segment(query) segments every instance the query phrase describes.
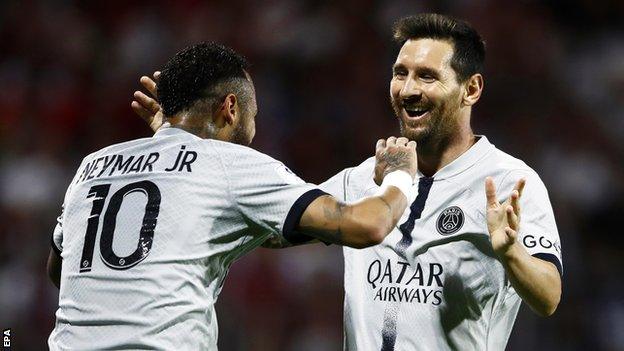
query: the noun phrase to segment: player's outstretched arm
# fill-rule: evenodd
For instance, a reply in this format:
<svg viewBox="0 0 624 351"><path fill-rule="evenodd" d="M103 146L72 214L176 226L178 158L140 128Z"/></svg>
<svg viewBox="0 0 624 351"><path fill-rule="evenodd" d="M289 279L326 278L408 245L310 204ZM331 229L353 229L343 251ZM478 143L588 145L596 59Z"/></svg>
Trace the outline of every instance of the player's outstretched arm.
<svg viewBox="0 0 624 351"><path fill-rule="evenodd" d="M131 107L135 113L145 121L151 129L155 132L161 127L164 121L163 118L164 116L160 106L157 101L157 88L156 83L161 72L156 70L153 75L153 79L144 75L140 79L141 85L145 88L150 95L148 95L140 91L135 91L133 95L134 100L131 103Z"/></svg>
<svg viewBox="0 0 624 351"><path fill-rule="evenodd" d="M382 185L379 194L375 196L368 197L352 204L346 204L329 195L319 197L311 203L303 214L296 230L326 242L357 248L363 248L381 243L397 224L407 205L407 194L410 190L417 169L416 148L416 143L403 138L390 137L386 140L379 140L377 144L376 157L375 180Z"/></svg>
<svg viewBox="0 0 624 351"><path fill-rule="evenodd" d="M487 214L487 223L493 248L504 267L512 285L521 298L530 306L533 311L542 316L549 316L554 313L559 303L561 295L561 278L559 272L553 263L531 256L517 240L520 222L520 207L519 202L525 183L525 179L518 180L511 195L503 204L498 202L494 182L489 176L486 180Z"/></svg>

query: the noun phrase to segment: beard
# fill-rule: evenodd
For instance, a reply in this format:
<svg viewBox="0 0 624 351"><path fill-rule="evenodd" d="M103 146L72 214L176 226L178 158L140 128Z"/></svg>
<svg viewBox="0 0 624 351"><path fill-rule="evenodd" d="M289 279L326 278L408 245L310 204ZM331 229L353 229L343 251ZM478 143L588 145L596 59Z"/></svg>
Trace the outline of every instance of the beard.
<svg viewBox="0 0 624 351"><path fill-rule="evenodd" d="M418 106L427 109L429 115L422 120L414 121L407 119L404 115L403 104L395 99L391 100L392 107L399 122L401 135L409 139L417 142L420 148L425 148L439 143L445 140L453 134L457 128L458 122L456 117L460 108L459 103L455 104L453 100L449 98L438 105L428 102L418 104Z"/></svg>
<svg viewBox="0 0 624 351"><path fill-rule="evenodd" d="M244 121L240 121L233 131L231 137L230 142L241 145L247 146L251 144L253 137L255 133L252 132L250 124Z"/></svg>

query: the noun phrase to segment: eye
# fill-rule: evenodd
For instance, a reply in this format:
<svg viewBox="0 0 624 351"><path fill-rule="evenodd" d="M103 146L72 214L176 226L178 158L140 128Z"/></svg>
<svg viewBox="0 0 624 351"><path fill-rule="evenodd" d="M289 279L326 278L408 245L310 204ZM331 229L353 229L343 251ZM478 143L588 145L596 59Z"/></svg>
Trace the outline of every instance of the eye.
<svg viewBox="0 0 624 351"><path fill-rule="evenodd" d="M433 75L429 74L422 74L421 76L420 74L420 79L425 82L430 83L434 82L436 79Z"/></svg>
<svg viewBox="0 0 624 351"><path fill-rule="evenodd" d="M399 78L399 79L403 78L407 76L407 71L398 69L396 70L394 70L393 73L394 77Z"/></svg>

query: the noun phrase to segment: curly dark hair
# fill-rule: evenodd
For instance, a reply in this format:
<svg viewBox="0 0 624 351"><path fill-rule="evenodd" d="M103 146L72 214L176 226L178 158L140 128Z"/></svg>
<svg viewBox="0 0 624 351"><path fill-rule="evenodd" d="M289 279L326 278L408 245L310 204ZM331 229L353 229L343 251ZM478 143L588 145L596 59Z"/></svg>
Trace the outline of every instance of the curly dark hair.
<svg viewBox="0 0 624 351"><path fill-rule="evenodd" d="M484 67L485 55L485 43L476 30L468 23L448 16L431 13L410 16L399 19L394 25L393 29L395 41L402 46L408 39L419 39L426 38L448 40L453 44L454 49L453 56L451 60L451 66L457 74L457 78L461 82L465 81L474 74L481 73Z"/></svg>
<svg viewBox="0 0 624 351"><path fill-rule="evenodd" d="M208 42L190 46L179 52L164 65L157 86L158 99L165 116L169 117L188 109L197 101L202 99L217 98L217 86L229 81L248 81L246 72L250 65L245 58L230 48L213 42Z"/></svg>

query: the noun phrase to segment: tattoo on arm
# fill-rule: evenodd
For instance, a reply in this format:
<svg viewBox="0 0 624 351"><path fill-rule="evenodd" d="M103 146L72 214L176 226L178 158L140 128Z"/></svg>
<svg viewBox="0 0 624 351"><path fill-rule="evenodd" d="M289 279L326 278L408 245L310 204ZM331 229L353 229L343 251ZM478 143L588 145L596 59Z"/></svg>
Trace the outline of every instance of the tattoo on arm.
<svg viewBox="0 0 624 351"><path fill-rule="evenodd" d="M388 164L385 171L385 174L391 173L392 171L399 170L409 169L410 164L409 163L409 156L408 152L404 151L398 151L394 153L386 153L383 157L384 161Z"/></svg>
<svg viewBox="0 0 624 351"><path fill-rule="evenodd" d="M348 209L347 205L341 202L336 201L333 206L325 206L323 209L323 220L327 223L337 222L338 224L337 228L324 230L311 227L302 226L301 230L325 242L342 244L343 235L341 228L341 222L343 217Z"/></svg>
<svg viewBox="0 0 624 351"><path fill-rule="evenodd" d="M334 204L333 208L326 206L323 208L324 212L325 220L330 221L337 221L341 220L346 204L342 203L343 202L336 201Z"/></svg>

